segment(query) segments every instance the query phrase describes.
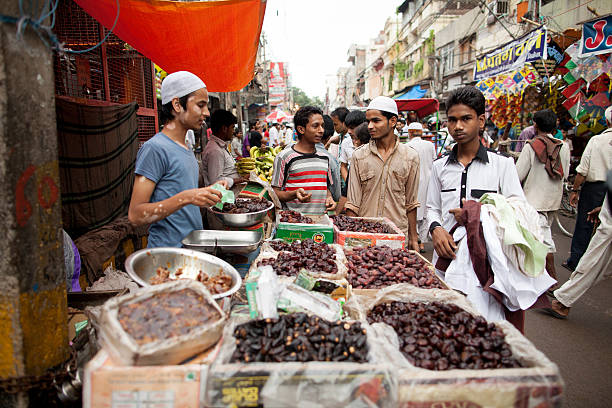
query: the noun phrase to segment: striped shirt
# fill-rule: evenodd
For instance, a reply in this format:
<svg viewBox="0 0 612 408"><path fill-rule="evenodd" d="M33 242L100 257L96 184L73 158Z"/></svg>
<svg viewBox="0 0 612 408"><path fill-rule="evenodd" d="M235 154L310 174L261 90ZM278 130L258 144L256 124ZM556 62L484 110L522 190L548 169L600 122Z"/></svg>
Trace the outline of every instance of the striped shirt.
<svg viewBox="0 0 612 408"><path fill-rule="evenodd" d="M308 154L300 153L294 150L294 145L286 148L276 156L274 163L274 169L272 181L272 186L280 189L284 191L291 191L303 188L307 193L311 193L312 196L309 202L303 203L296 199L284 203L288 209L297 211L303 214L313 214L320 215L326 212L325 202L327 197L328 184L331 184L332 177L328 160L329 156L318 148L315 153Z"/></svg>

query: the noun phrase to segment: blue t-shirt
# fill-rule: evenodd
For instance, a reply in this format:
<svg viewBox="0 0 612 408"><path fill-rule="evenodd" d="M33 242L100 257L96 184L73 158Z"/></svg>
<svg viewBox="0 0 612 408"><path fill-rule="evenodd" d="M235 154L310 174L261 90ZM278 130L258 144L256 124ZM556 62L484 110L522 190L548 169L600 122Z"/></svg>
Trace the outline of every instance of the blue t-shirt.
<svg viewBox="0 0 612 408"><path fill-rule="evenodd" d="M151 203L162 201L188 189L198 188L198 164L194 154L178 144L160 132L144 144L138 152L136 162L135 173L153 181L156 185L150 199ZM202 220L199 207L192 205L187 205L164 219L152 224L149 230L148 248L163 247L180 247L182 239L194 230L203 228Z"/></svg>

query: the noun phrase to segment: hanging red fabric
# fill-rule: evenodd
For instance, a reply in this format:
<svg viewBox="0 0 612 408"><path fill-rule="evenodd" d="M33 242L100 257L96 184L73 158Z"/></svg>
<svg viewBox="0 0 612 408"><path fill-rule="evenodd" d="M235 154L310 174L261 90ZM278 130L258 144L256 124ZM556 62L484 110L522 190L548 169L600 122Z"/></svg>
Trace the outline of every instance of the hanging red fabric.
<svg viewBox="0 0 612 408"><path fill-rule="evenodd" d="M114 30L116 35L169 73L181 70L187 70L199 76L207 85L208 90L214 92L225 92L241 90L253 77L258 45L265 12L266 0L229 0L198 2L180 2L157 0L120 0L120 8L119 19ZM109 30L112 27L117 14L117 0L75 0L77 4Z"/></svg>

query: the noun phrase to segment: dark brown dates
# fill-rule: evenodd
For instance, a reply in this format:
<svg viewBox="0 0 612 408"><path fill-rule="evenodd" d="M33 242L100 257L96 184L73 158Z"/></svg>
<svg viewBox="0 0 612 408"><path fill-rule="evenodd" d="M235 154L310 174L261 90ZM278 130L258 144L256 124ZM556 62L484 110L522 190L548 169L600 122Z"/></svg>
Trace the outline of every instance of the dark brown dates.
<svg viewBox="0 0 612 408"><path fill-rule="evenodd" d="M277 319L254 320L237 326L234 330L236 348L229 362L239 362L246 363L255 362L328 361L367 362L368 347L365 329L361 328L361 322L330 322L315 316L309 316L304 313L296 313L281 316Z"/></svg>
<svg viewBox="0 0 612 408"><path fill-rule="evenodd" d="M432 370L467 369L489 369L522 367L512 355L510 347L505 341L505 335L498 327L479 316L474 316L455 305L436 302L430 303L414 303L393 302L376 305L368 314L368 323L383 322L393 327L398 336L402 354L415 366Z"/></svg>
<svg viewBox="0 0 612 408"><path fill-rule="evenodd" d="M393 249L387 246L353 248L351 252L347 252L348 282L356 289L376 289L399 283L409 283L420 288L437 288L444 289L443 285L423 260L414 253L401 249Z"/></svg>
<svg viewBox="0 0 612 408"><path fill-rule="evenodd" d="M219 313L201 294L189 289L167 293L158 293L144 300L123 305L119 308L118 319L123 329L139 344L143 344L174 337L186 334L212 320L220 319Z"/></svg>
<svg viewBox="0 0 612 408"><path fill-rule="evenodd" d="M396 234L397 232L393 230L390 226L380 222L371 221L340 215L335 215L330 217L335 225L337 226L340 231L346 231L370 233L379 233Z"/></svg>
<svg viewBox="0 0 612 408"><path fill-rule="evenodd" d="M304 216L297 211L289 210L283 210L280 215L281 215L280 221L290 223L299 223L312 224L315 222L311 218Z"/></svg>
<svg viewBox="0 0 612 408"><path fill-rule="evenodd" d="M271 207L271 203L263 198L237 198L234 203L224 203L221 212L226 213L236 214L247 213L251 213L263 211Z"/></svg>
<svg viewBox="0 0 612 408"><path fill-rule="evenodd" d="M335 274L339 272L336 263L336 250L326 243L317 243L311 239L306 239L302 241L295 241L289 244L283 241L271 241L270 244L279 254L277 258L265 258L260 261L257 266L271 265L276 273L280 275L291 276L296 276L302 268L312 272L319 273Z"/></svg>

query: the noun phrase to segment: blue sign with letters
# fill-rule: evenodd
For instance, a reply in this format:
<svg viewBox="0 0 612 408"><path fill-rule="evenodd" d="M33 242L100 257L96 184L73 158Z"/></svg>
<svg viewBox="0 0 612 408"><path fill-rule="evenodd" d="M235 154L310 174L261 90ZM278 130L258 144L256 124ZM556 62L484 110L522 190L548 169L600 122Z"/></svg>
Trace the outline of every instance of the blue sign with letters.
<svg viewBox="0 0 612 408"><path fill-rule="evenodd" d="M590 21L583 24L582 35L580 46L580 50L581 56L595 55L612 52L612 14L607 16Z"/></svg>

